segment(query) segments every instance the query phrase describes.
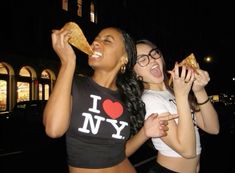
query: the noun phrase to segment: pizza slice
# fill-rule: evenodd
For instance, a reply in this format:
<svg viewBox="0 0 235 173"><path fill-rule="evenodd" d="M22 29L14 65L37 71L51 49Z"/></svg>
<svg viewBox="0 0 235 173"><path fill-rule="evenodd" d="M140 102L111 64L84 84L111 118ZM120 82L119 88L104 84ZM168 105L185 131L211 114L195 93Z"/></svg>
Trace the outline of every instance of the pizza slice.
<svg viewBox="0 0 235 173"><path fill-rule="evenodd" d="M186 65L184 66L191 68L197 73L197 71L198 67L199 69L198 64L195 57L193 53L192 53L184 59L179 63L179 67L180 66Z"/></svg>
<svg viewBox="0 0 235 173"><path fill-rule="evenodd" d="M192 68L195 72L196 73L198 74L197 69L199 69L199 67L195 57L193 53L192 53L184 59L179 63L179 66L183 66L184 65L189 68ZM172 83L172 75L169 80L169 85L173 84Z"/></svg>
<svg viewBox="0 0 235 173"><path fill-rule="evenodd" d="M84 34L83 33L83 32L79 26L74 22L69 22L65 24L62 29L67 29L71 31L71 35L70 33L71 38L69 39L69 43L78 49L85 53L89 55L91 55L93 52Z"/></svg>

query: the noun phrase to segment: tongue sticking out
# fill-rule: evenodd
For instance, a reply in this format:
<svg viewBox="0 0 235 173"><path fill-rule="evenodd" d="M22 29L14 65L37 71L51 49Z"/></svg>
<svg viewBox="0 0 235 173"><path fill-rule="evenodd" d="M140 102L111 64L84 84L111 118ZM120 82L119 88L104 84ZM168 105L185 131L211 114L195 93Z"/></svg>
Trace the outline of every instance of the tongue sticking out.
<svg viewBox="0 0 235 173"><path fill-rule="evenodd" d="M150 70L151 74L155 77L161 77L162 75L162 73L160 69L158 68L154 68Z"/></svg>

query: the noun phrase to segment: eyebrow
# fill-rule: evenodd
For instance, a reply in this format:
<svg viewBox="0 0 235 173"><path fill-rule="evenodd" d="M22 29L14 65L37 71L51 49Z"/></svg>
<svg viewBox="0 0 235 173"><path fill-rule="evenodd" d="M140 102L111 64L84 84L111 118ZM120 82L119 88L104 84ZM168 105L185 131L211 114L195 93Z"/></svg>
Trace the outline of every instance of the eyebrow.
<svg viewBox="0 0 235 173"><path fill-rule="evenodd" d="M149 53L151 52L155 49L151 49L148 53L143 53L137 56L147 55L151 54Z"/></svg>

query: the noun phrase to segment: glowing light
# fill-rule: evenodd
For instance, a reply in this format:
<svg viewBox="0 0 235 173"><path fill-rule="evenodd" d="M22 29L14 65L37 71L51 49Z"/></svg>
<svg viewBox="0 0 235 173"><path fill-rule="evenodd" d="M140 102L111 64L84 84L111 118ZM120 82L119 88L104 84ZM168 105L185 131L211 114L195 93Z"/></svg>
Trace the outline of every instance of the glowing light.
<svg viewBox="0 0 235 173"><path fill-rule="evenodd" d="M206 56L205 58L204 56L204 61L207 63L211 63L213 61L213 57L211 56Z"/></svg>

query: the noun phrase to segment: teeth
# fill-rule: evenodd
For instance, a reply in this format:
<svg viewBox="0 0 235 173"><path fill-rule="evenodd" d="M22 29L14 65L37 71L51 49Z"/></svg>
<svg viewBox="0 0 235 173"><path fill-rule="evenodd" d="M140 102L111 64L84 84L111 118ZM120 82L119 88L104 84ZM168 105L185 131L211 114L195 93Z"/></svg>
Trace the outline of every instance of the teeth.
<svg viewBox="0 0 235 173"><path fill-rule="evenodd" d="M95 54L93 54L92 57L94 58L98 58L99 56Z"/></svg>
<svg viewBox="0 0 235 173"><path fill-rule="evenodd" d="M151 69L158 68L158 65L154 65L154 67L153 65Z"/></svg>
<svg viewBox="0 0 235 173"><path fill-rule="evenodd" d="M102 53L95 51L94 51L92 56L95 57L103 56L102 55Z"/></svg>

